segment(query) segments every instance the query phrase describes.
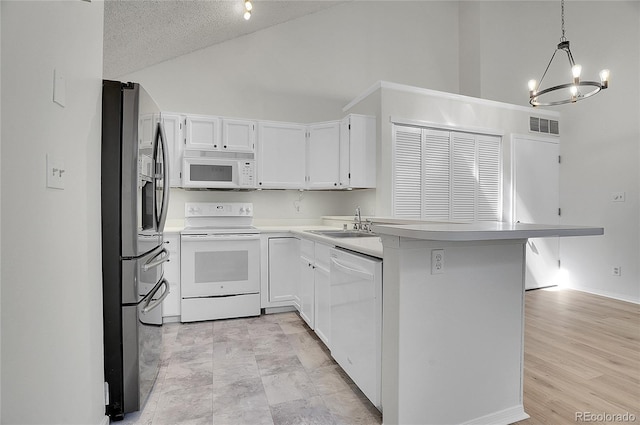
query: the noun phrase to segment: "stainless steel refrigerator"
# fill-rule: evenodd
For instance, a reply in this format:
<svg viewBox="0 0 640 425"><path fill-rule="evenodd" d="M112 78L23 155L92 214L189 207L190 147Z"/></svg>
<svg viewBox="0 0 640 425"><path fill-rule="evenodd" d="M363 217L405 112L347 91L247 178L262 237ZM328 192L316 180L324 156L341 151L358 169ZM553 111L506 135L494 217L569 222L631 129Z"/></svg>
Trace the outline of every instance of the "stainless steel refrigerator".
<svg viewBox="0 0 640 425"><path fill-rule="evenodd" d="M169 189L168 151L159 108L145 90L138 84L104 80L103 85L102 112L102 152L101 169L103 298L105 379L109 390L106 412L113 420L123 419L126 413L138 410L143 406L152 388L158 373L162 347L162 300L168 295L169 287L163 275L163 265L169 258L169 251L164 248L163 231L168 207Z"/></svg>

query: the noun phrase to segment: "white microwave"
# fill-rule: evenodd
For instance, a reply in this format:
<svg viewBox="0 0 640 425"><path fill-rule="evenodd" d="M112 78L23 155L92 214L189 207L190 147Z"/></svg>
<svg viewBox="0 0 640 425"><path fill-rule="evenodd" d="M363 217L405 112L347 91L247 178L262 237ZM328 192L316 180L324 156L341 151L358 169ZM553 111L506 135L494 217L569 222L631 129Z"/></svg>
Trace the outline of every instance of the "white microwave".
<svg viewBox="0 0 640 425"><path fill-rule="evenodd" d="M235 159L204 157L187 157L183 159L182 182L182 186L186 188L218 188L241 189L250 189L256 187L255 180L255 161L248 159Z"/></svg>

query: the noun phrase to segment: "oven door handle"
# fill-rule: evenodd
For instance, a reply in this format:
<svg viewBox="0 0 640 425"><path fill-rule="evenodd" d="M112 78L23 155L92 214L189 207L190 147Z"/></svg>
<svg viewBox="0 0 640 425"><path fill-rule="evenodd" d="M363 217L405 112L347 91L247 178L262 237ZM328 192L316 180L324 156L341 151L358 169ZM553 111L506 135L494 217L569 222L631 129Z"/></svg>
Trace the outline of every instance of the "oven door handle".
<svg viewBox="0 0 640 425"><path fill-rule="evenodd" d="M243 241L260 240L260 234L240 235L181 235L181 240L184 242L200 242L209 241L207 242L216 241Z"/></svg>

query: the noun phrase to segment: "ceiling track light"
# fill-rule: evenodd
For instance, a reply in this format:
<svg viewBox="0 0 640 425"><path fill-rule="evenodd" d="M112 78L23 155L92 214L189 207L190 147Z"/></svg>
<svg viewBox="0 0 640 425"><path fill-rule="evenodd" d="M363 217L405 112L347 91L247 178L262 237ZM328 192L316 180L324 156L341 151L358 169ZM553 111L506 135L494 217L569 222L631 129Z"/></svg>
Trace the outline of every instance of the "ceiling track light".
<svg viewBox="0 0 640 425"><path fill-rule="evenodd" d="M564 12L564 0L561 0L561 28L562 34L560 41L547 66L539 83L534 80L530 80L528 84L530 98L529 103L533 106L552 106L561 104L572 103L592 96L604 89L608 88L610 70L605 69L600 72L600 82L590 81L584 81L580 79L582 69L581 65L576 64L570 49L570 43L565 37ZM568 58L571 69L572 81L568 83L558 85L545 89L541 89L542 83L557 52L562 51L566 53ZM546 95L553 92L564 91L568 90L568 96L559 100L555 100L545 101Z"/></svg>
<svg viewBox="0 0 640 425"><path fill-rule="evenodd" d="M251 17L251 12L253 8L253 4L252 4L251 0L245 0L244 3L244 8L245 10L244 15L243 15L245 20L249 20Z"/></svg>

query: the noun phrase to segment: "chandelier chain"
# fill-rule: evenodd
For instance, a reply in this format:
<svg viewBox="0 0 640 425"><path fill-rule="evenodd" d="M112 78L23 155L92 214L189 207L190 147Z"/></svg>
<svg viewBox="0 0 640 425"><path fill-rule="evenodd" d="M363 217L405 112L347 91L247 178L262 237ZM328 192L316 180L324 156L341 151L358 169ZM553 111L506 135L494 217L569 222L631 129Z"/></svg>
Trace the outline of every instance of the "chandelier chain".
<svg viewBox="0 0 640 425"><path fill-rule="evenodd" d="M561 28L562 34L560 42L561 41L562 42L566 41L565 34L565 27L564 8L564 0L561 0Z"/></svg>

